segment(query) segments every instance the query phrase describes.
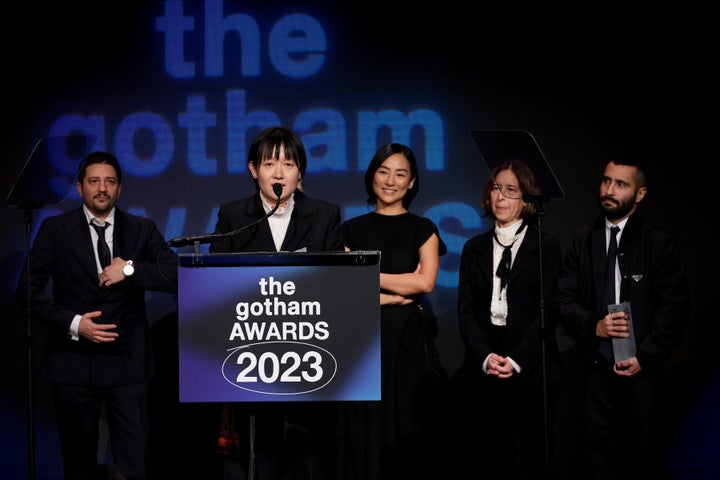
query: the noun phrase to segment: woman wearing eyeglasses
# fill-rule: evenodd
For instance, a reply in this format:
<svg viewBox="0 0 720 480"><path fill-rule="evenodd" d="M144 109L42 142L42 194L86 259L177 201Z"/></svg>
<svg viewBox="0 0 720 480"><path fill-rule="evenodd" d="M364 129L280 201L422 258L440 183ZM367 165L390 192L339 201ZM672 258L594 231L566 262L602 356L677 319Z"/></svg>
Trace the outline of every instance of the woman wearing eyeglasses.
<svg viewBox="0 0 720 480"><path fill-rule="evenodd" d="M546 478L551 467L553 419L561 372L559 350L554 337L554 321L541 305L541 292L544 305L549 305L558 278L561 259L561 244L549 234L538 235L536 204L523 198L538 198L540 191L532 170L524 162L509 160L495 167L482 194L484 215L494 220L491 229L468 240L463 247L459 272L458 307L459 328L465 349L464 362L452 378L453 402L452 406L454 438L463 440L452 449L458 457L455 463L459 473L476 470L478 465L493 465L492 471L505 478ZM543 339L543 324L547 333Z"/></svg>

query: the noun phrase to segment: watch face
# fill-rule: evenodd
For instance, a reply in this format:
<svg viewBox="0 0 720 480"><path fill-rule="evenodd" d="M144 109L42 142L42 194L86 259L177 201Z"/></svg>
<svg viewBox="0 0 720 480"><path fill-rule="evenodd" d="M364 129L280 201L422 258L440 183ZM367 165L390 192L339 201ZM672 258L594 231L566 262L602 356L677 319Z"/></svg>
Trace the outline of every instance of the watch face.
<svg viewBox="0 0 720 480"><path fill-rule="evenodd" d="M131 262L128 262L123 268L123 272L126 276L130 276L131 275L134 273L134 267Z"/></svg>

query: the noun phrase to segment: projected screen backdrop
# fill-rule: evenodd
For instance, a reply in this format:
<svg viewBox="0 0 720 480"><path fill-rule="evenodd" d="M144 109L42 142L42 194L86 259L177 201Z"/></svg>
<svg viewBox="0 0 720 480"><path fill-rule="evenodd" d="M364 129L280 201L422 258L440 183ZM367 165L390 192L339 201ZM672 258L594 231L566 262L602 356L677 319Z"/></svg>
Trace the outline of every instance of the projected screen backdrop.
<svg viewBox="0 0 720 480"><path fill-rule="evenodd" d="M308 171L302 182L308 195L340 204L344 220L368 211L362 176L377 146L390 141L408 144L415 152L420 166L420 191L410 210L434 220L449 251L442 259L436 289L425 301L438 320L437 342L443 364L451 375L463 359L455 312L459 255L465 241L491 227L478 201L489 170L470 133L475 130L518 130L532 135L565 196L545 204L544 227L567 244L573 230L596 215L595 195L602 166L617 141L642 143L660 166L644 212L678 237L687 252L689 270L700 264L690 252L695 226L708 220L697 211L680 211L674 192L673 166L678 157L701 160L707 131L695 111L704 101L706 76L694 60L703 58L703 28L696 28L693 36L669 37L660 27L621 21L612 13L562 22L553 12L501 12L484 7L475 15L459 5L439 4L427 10L377 2L256 2L167 0L104 5L84 1L73 5L19 6L15 21L23 34L4 32L7 67L3 192L7 196L38 141L84 135L93 139L92 149L116 153L125 172L119 208L153 218L167 239L213 231L219 204L254 193L247 165L247 146L262 128L281 123L300 134L308 153ZM2 310L7 320L3 364L13 366L0 396L4 446L0 467L22 477L26 461L27 416L26 321L12 299L28 238L22 212L13 204L2 209ZM684 472L690 463L717 470L717 443L704 438L707 426L700 421L703 403L717 391L717 372L708 371L682 402L684 408L672 422L676 432L674 469ZM59 454L46 384L37 381L35 413L39 468L51 475L59 469ZM147 297L161 346L159 368L177 370L177 337L171 326L177 307L175 297L152 293ZM72 184L37 178L40 198L60 198L33 212L30 238L44 218L80 204ZM702 356L702 365L712 365L711 350L701 343L713 333L702 321L708 288L694 280L693 334L685 351ZM570 367L564 442L576 449L578 403ZM57 156L48 168L55 177L72 177L83 155L71 154ZM693 188L695 207L710 189ZM571 352L574 344L560 331L562 349ZM39 328L32 361L41 354ZM683 15L673 11L673 21L683 21ZM692 222L685 215L705 219Z"/></svg>

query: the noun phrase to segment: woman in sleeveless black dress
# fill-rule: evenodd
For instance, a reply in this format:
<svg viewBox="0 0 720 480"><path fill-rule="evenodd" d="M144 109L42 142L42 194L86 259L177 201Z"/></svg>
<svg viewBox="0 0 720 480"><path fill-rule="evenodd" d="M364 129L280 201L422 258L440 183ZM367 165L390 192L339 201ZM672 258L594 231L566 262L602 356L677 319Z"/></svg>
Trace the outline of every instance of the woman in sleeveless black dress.
<svg viewBox="0 0 720 480"><path fill-rule="evenodd" d="M368 203L376 205L374 211L345 221L340 228L346 250L381 250L380 278L381 330L381 386L382 400L378 402L348 402L341 410L338 468L338 479L350 480L403 479L437 478L444 464L445 398L447 375L440 364L434 341L436 327L431 312L421 306L423 295L433 292L439 269L439 257L447 252L435 224L430 219L408 212L408 206L420 188L415 154L406 146L395 143L381 146L371 161L365 175Z"/></svg>

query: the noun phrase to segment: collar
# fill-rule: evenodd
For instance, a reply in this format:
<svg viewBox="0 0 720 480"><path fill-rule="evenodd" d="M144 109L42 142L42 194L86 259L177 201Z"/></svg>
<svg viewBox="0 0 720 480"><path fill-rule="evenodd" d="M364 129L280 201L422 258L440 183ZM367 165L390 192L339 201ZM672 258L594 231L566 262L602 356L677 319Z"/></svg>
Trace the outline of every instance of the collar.
<svg viewBox="0 0 720 480"><path fill-rule="evenodd" d="M626 217L626 218L619 222L620 223L614 224L612 223L606 219L605 220L605 226L608 231L612 226L617 226L620 228L620 232L618 232L619 234L623 231L626 224L630 217Z"/></svg>
<svg viewBox="0 0 720 480"><path fill-rule="evenodd" d="M89 224L94 220L94 223L99 224L97 225L103 226L106 222L113 226L115 225L114 216L115 218L115 207L113 206L110 212L104 221L101 220L94 216L87 207L83 204L82 206L83 212L86 218L86 223Z"/></svg>
<svg viewBox="0 0 720 480"><path fill-rule="evenodd" d="M495 228L495 232L498 237L510 241L517 237L517 236L523 229L524 224L522 219L520 219L515 222L505 227L501 227L496 224Z"/></svg>
<svg viewBox="0 0 720 480"><path fill-rule="evenodd" d="M289 198L287 202L281 204L273 215L273 217L281 217L287 214L288 216L292 213L294 205L294 192ZM264 212L268 213L274 208L275 204L272 204L265 199L262 194L259 194L263 206Z"/></svg>

